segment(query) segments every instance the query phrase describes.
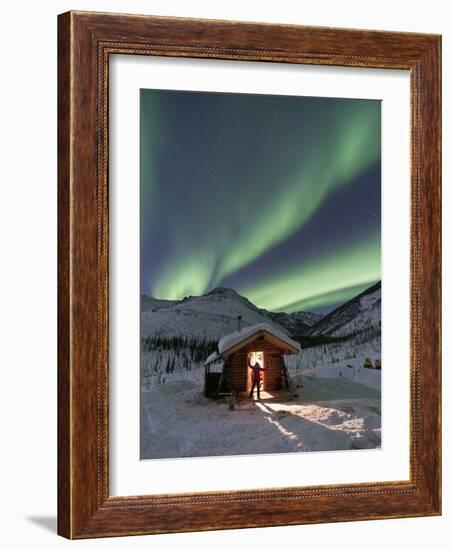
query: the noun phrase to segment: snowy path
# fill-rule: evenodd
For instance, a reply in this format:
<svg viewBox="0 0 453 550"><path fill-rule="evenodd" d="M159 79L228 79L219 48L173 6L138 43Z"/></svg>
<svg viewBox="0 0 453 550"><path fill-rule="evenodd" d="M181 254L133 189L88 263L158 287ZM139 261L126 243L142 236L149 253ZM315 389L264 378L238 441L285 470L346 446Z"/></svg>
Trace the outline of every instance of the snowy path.
<svg viewBox="0 0 453 550"><path fill-rule="evenodd" d="M274 453L301 451L344 450L362 448L376 448L380 446L381 435L380 394L377 390L348 380L324 378L302 377L302 387L298 389L298 398L287 402L241 400L235 410L229 411L226 403L205 398L201 393L201 385L192 381L180 381L152 387L150 391L142 391L141 443L141 458L156 458Z"/></svg>

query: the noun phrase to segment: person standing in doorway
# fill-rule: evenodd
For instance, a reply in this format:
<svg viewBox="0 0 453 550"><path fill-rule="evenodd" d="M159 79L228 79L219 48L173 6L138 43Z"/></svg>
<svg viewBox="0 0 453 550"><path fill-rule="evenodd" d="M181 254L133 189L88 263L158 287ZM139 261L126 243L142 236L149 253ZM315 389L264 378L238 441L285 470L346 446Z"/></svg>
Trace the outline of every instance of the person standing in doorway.
<svg viewBox="0 0 453 550"><path fill-rule="evenodd" d="M252 366L251 361L248 366L252 371L252 387L250 392L249 397L252 398L255 387L257 388L257 396L259 400L260 398L261 371L262 372L266 371L266 367L261 367L259 363L255 362Z"/></svg>

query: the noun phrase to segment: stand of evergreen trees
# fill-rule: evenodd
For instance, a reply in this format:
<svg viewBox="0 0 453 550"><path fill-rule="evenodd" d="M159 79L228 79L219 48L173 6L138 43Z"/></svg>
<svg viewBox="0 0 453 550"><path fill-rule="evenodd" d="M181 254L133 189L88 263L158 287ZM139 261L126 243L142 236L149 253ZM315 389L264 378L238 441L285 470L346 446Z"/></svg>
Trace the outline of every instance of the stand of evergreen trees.
<svg viewBox="0 0 453 550"><path fill-rule="evenodd" d="M156 335L142 339L142 350L146 352L157 351L168 351L173 352L173 365L176 358L180 356L189 357L192 362L197 363L205 360L210 354L216 350L217 346L217 342L212 340L204 339L201 340L197 339L179 336L166 337L159 335ZM171 364L169 368L172 373Z"/></svg>

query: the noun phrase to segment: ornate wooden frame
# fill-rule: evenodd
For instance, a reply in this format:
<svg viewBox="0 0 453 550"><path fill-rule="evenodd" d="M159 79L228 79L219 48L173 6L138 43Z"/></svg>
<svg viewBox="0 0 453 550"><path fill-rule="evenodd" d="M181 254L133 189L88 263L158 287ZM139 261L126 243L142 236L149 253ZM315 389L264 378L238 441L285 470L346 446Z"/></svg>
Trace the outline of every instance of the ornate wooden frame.
<svg viewBox="0 0 453 550"><path fill-rule="evenodd" d="M58 533L69 538L76 538L203 530L432 515L441 514L441 331L441 120L441 37L433 35L234 22L80 12L60 14L58 25L58 117L58 208L59 297L58 394ZM410 70L411 92L411 395L410 481L151 496L109 497L108 440L108 376L108 97L109 55L128 54L171 56L398 69Z"/></svg>

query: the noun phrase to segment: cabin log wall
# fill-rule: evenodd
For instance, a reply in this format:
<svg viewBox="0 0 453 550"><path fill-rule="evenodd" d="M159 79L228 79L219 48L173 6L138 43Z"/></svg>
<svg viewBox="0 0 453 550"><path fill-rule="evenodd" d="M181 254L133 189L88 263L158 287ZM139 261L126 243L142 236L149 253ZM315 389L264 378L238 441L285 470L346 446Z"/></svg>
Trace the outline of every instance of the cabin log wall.
<svg viewBox="0 0 453 550"><path fill-rule="evenodd" d="M275 390L280 388L281 369L280 360L280 355L275 353L265 353L264 360L264 364L267 369L264 373L263 380L263 390Z"/></svg>
<svg viewBox="0 0 453 550"><path fill-rule="evenodd" d="M247 377L248 375L246 366L247 362L247 352L244 350L240 350L233 354L229 361L232 367L231 380L232 386L232 390L238 392L242 392L247 390Z"/></svg>

